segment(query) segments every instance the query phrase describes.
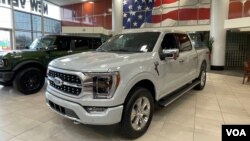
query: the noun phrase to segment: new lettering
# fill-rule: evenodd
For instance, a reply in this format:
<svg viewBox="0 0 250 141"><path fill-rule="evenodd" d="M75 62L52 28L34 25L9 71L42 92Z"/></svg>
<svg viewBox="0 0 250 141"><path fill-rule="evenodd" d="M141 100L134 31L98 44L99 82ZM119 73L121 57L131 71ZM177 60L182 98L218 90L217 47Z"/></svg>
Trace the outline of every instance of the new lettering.
<svg viewBox="0 0 250 141"><path fill-rule="evenodd" d="M30 0L30 8L31 6L32 11L42 13L42 5L43 5L43 11L44 14L48 14L48 4L44 3L42 4L41 1L39 0ZM0 3L8 5L11 5L11 1L12 1L13 6L16 7L25 9L26 2L29 2L29 1L24 0L0 0Z"/></svg>
<svg viewBox="0 0 250 141"><path fill-rule="evenodd" d="M41 9L42 6L40 1L34 0L30 0L30 3L32 11L35 11L41 13L42 12ZM48 5L44 3L43 4L43 8L44 14L48 14Z"/></svg>

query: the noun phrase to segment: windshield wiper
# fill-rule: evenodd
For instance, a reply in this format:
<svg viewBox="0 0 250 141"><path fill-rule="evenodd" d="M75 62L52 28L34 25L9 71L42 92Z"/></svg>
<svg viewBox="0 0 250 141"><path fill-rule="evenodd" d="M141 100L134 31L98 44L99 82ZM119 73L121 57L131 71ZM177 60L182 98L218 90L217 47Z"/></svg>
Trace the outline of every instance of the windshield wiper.
<svg viewBox="0 0 250 141"><path fill-rule="evenodd" d="M97 51L104 52L108 52L102 48L98 48L98 49L95 50Z"/></svg>

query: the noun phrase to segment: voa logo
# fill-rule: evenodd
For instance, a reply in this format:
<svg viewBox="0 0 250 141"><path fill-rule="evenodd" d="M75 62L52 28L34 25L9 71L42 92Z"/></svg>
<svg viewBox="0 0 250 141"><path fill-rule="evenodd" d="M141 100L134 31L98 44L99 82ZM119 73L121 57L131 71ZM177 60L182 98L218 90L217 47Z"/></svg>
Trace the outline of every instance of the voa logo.
<svg viewBox="0 0 250 141"><path fill-rule="evenodd" d="M226 129L226 131L228 136L234 135L232 136L246 136L246 133L244 129L238 130L240 129Z"/></svg>

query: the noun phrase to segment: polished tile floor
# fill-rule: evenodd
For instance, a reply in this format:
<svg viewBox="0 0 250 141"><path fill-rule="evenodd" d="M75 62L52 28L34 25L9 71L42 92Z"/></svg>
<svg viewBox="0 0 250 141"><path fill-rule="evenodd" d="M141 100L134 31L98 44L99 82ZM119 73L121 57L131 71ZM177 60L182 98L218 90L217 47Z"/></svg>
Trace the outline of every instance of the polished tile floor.
<svg viewBox="0 0 250 141"><path fill-rule="evenodd" d="M152 122L146 134L137 140L146 141L221 141L221 124L250 124L250 83L242 84L242 77L236 76L226 72L221 73L209 72L207 84L203 91L191 91L180 99L168 107L164 108L158 107L156 108ZM126 140L119 135L119 134L117 125L109 126L91 126L79 124L80 125L73 124L73 122L58 115L53 112L45 105L44 94L44 90L36 94L26 96L17 92L10 87L0 87L0 141L84 141L111 140L115 141Z"/></svg>

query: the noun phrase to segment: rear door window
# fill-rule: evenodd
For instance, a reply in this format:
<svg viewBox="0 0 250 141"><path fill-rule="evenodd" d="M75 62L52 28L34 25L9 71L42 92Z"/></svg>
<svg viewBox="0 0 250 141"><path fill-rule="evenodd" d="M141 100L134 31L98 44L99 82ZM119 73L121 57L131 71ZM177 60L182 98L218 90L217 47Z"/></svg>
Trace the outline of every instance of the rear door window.
<svg viewBox="0 0 250 141"><path fill-rule="evenodd" d="M88 38L87 38L75 37L77 38L73 38L75 45L75 49L78 50L88 50L89 48L89 42Z"/></svg>
<svg viewBox="0 0 250 141"><path fill-rule="evenodd" d="M90 41L90 45L89 49L94 50L98 48L98 47L102 45L101 39L99 38L90 38L89 43Z"/></svg>
<svg viewBox="0 0 250 141"><path fill-rule="evenodd" d="M58 42L57 40L58 44L58 50L61 51L66 51L70 50L70 38L66 37L65 37L61 36L63 37L58 37Z"/></svg>
<svg viewBox="0 0 250 141"><path fill-rule="evenodd" d="M180 52L183 52L192 50L192 46L191 42L189 38L186 34L175 34L177 42L179 43Z"/></svg>

